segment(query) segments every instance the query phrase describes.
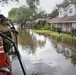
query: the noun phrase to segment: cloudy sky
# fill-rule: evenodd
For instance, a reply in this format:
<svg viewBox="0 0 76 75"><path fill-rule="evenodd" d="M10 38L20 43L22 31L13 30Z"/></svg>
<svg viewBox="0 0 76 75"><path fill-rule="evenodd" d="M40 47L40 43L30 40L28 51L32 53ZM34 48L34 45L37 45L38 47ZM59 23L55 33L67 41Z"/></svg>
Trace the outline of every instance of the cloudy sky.
<svg viewBox="0 0 76 75"><path fill-rule="evenodd" d="M63 2L63 0L40 0L40 4L39 8L41 8L45 10L47 14L48 13L51 13L54 8L55 8L56 4L59 4ZM25 4L26 6L26 4L25 0L20 0L20 3L19 4L15 3L13 3L10 5L4 7L0 7L1 12L0 13L6 15L4 16L8 17L8 12L11 8L16 7L18 7Z"/></svg>

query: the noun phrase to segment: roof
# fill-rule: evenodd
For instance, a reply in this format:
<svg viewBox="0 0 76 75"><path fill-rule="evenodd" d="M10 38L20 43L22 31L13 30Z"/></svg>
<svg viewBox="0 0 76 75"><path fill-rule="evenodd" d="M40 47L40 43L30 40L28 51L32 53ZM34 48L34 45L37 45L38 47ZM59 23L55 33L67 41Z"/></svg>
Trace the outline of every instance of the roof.
<svg viewBox="0 0 76 75"><path fill-rule="evenodd" d="M76 22L76 15L72 16L70 16L58 17L58 16L49 20L48 23L66 23L70 22L68 23Z"/></svg>
<svg viewBox="0 0 76 75"><path fill-rule="evenodd" d="M70 6L74 5L72 6L76 6L76 4L70 4L66 7L67 10Z"/></svg>
<svg viewBox="0 0 76 75"><path fill-rule="evenodd" d="M57 10L60 11L61 9L66 10L66 8L61 7Z"/></svg>

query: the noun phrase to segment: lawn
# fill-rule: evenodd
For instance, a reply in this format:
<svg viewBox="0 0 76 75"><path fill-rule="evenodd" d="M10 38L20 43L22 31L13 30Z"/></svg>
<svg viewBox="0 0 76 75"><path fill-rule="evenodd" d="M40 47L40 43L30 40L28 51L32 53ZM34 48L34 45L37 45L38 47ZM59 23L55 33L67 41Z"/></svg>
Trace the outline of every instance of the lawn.
<svg viewBox="0 0 76 75"><path fill-rule="evenodd" d="M58 32L51 31L47 30L33 30L33 32L41 33L50 34L56 36L58 36ZM76 39L76 37L73 37L69 34L60 33L59 37L60 36L65 37L73 39Z"/></svg>

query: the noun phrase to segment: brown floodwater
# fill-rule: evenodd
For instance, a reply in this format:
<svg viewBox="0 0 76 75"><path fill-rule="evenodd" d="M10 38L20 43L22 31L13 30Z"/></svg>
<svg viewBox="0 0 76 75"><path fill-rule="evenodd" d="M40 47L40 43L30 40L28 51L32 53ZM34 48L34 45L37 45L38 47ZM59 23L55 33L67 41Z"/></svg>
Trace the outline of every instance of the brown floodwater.
<svg viewBox="0 0 76 75"><path fill-rule="evenodd" d="M18 32L19 32L18 39L19 46L19 50L24 61L25 65L27 69L28 74L31 75L31 73L36 73L38 75L76 75L76 45L75 47L76 43L76 40L74 39L70 39L57 36L57 37L50 35L41 34L33 32L32 31L28 29L29 30L22 30L19 28L17 28Z"/></svg>

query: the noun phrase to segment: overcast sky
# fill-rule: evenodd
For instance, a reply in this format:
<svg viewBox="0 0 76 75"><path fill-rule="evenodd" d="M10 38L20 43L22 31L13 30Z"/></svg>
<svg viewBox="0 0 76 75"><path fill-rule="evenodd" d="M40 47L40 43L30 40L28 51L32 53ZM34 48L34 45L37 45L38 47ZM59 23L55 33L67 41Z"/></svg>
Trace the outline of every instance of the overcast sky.
<svg viewBox="0 0 76 75"><path fill-rule="evenodd" d="M46 11L46 13L51 13L54 8L55 8L56 4L59 4L63 2L63 0L40 0L40 4L39 9L40 7ZM25 5L23 4L27 5L26 4L25 0L20 0L20 3L19 4L15 3L12 3L11 5L3 7L0 7L1 11L0 13L6 15L4 16L8 17L8 12L11 8L15 7L19 7L21 5Z"/></svg>

